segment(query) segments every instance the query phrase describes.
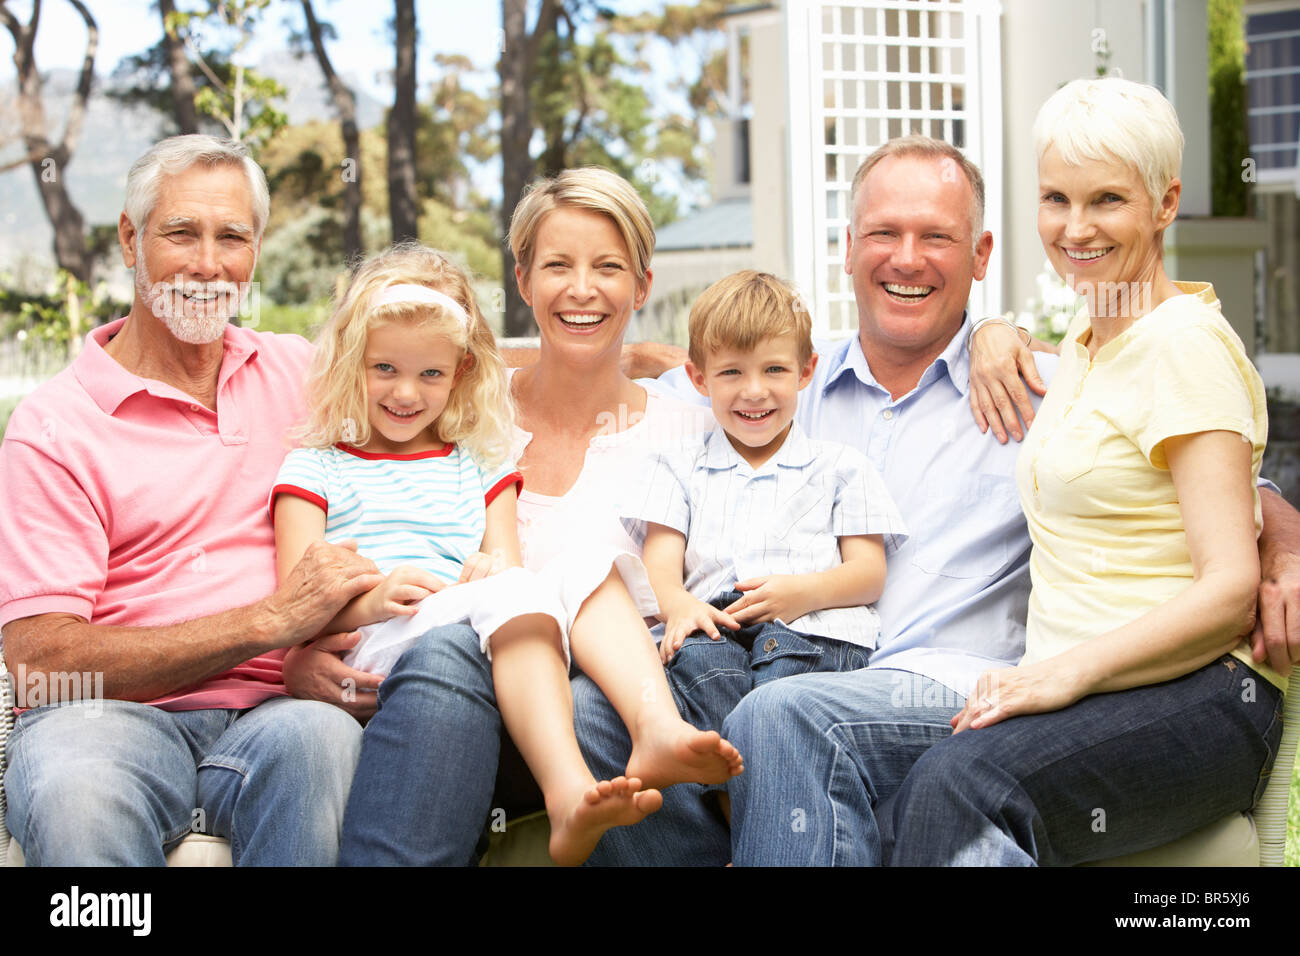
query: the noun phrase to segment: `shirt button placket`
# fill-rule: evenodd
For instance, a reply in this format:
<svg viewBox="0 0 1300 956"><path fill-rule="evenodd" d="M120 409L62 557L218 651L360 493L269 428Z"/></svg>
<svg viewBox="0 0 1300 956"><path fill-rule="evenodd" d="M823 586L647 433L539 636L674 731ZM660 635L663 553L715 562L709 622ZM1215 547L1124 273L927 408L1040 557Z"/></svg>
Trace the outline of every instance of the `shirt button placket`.
<svg viewBox="0 0 1300 956"><path fill-rule="evenodd" d="M867 451L869 458L877 471L884 471L886 455L889 445L892 429L899 416L893 407L884 407L879 414L880 422L872 431L871 437Z"/></svg>

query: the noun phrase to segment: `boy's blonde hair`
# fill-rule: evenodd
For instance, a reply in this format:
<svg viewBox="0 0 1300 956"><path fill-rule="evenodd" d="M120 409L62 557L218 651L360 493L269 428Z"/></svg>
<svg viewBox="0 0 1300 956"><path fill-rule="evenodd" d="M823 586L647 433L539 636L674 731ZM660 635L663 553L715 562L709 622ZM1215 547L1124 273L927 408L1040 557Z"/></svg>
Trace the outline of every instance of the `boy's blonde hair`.
<svg viewBox="0 0 1300 956"><path fill-rule="evenodd" d="M800 365L806 364L812 355L811 318L805 304L791 286L773 275L752 270L744 270L721 279L703 292L693 305L689 317L689 359L697 368L704 369L706 357L724 347L749 352L766 338L788 334L795 335Z"/></svg>
<svg viewBox="0 0 1300 956"><path fill-rule="evenodd" d="M365 353L369 329L381 324L417 327L448 337L467 357L459 371L445 408L433 426L440 441L459 443L488 468L508 459L512 436L512 416L504 364L464 272L443 254L413 242L401 244L360 264L353 272L329 319L316 338L316 350L307 379L308 420L296 435L304 447L328 447L340 441L361 447L371 439L367 409ZM400 284L423 285L449 296L463 307L469 319L468 329L445 307L430 303L400 302L376 307L374 303L384 288Z"/></svg>

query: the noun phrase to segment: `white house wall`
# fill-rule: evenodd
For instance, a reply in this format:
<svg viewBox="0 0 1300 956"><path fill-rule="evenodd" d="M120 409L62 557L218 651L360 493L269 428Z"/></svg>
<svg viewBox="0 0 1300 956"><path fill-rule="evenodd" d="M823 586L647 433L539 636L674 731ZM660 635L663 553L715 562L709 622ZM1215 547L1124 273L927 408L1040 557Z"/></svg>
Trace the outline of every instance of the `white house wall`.
<svg viewBox="0 0 1300 956"><path fill-rule="evenodd" d="M1146 4L1135 0L1098 0L1084 4L1075 0L1002 0L1003 96L1003 135L1004 193L1001 198L1004 228L1001 235L995 235L995 249L1002 248L1001 266L1004 278L1005 308L1020 311L1037 292L1036 279L1046 259L1037 231L1037 162L1032 139L1032 125L1040 105L1065 82L1095 74L1096 58L1092 49L1092 31L1101 23L1112 52L1110 66L1132 79L1145 80Z"/></svg>

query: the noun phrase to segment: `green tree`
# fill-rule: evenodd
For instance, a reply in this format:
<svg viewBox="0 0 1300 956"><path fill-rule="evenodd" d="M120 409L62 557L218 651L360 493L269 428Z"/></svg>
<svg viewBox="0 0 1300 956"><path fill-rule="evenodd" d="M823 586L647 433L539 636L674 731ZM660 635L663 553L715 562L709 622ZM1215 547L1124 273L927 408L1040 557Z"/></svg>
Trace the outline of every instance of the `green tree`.
<svg viewBox="0 0 1300 956"><path fill-rule="evenodd" d="M414 0L395 0L395 43L394 104L387 119L389 212L394 242L417 238L418 234L418 203L416 187L416 53L417 39Z"/></svg>
<svg viewBox="0 0 1300 956"><path fill-rule="evenodd" d="M350 262L360 258L363 251L361 217L363 188L360 148L360 133L356 119L356 96L336 73L325 46L326 38L337 39L332 25L317 20L311 0L301 0L308 40L322 72L335 111L339 118L344 148L344 157L339 168L344 187L344 226L343 247L345 259ZM301 44L302 36L296 33L290 40L296 45Z"/></svg>
<svg viewBox="0 0 1300 956"><path fill-rule="evenodd" d="M163 27L162 47L172 79L169 85L174 118L180 134L193 134L199 132L197 110L195 101L197 90L193 73L177 28L176 10L174 0L159 0L157 4Z"/></svg>
<svg viewBox="0 0 1300 956"><path fill-rule="evenodd" d="M1249 184L1243 179L1241 162L1249 156L1244 27L1241 0L1209 0L1208 12L1211 137L1212 214L1218 216L1244 216L1248 214Z"/></svg>
<svg viewBox="0 0 1300 956"><path fill-rule="evenodd" d="M526 0L503 0L503 41L498 68L501 84L501 152L503 164L503 232L526 184L537 175L553 175L566 168L594 163L617 171L639 188L658 226L677 216L676 202L653 190L670 165L682 179L698 179L707 172L707 157L700 147L702 118L718 110L716 92L725 86L725 65L716 47L718 19L729 5L721 0L704 0L698 5L672 4L657 14L621 16L589 0L541 0L530 27ZM646 92L653 69L643 55L651 43L665 43L678 55L688 46L703 51L696 78L669 81L685 92L690 114L657 111ZM533 328L531 313L506 281L506 334L528 334ZM503 275L509 277L515 268L509 249L503 249ZM535 157L530 147L536 137L543 146Z"/></svg>
<svg viewBox="0 0 1300 956"><path fill-rule="evenodd" d="M271 0L204 0L197 8L177 9L174 0L158 0L162 20L162 37L148 50L122 58L113 72L114 84L107 94L121 101L148 105L173 119L177 133L195 132L205 125L258 150L286 124L286 116L274 103L286 93L279 83L244 64L244 52Z"/></svg>
<svg viewBox="0 0 1300 956"><path fill-rule="evenodd" d="M25 156L1 168L0 173L27 164L31 169L47 215L53 228L55 257L59 267L84 283L90 280L93 263L86 241L84 218L65 187L67 169L79 138L93 78L98 36L97 23L82 0L68 0L85 22L87 39L77 86L60 138L56 142L50 138L43 98L43 82L35 60L35 39L40 20L41 3L33 2L29 20L25 25L11 12L6 3L0 0L0 21L11 35L15 46L13 58L17 73L18 110Z"/></svg>

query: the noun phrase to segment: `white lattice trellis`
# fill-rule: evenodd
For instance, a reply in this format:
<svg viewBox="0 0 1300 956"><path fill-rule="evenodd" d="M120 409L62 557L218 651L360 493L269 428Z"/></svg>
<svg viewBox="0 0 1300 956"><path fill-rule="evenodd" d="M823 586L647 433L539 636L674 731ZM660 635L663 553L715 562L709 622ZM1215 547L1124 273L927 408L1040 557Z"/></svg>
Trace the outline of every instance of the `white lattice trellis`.
<svg viewBox="0 0 1300 956"><path fill-rule="evenodd" d="M1001 143L999 5L991 0L786 0L785 15L790 112L789 123L792 270L799 288L812 299L816 332L836 338L853 332L858 324L851 283L843 268L851 182L858 165L877 147L892 137L915 132L941 138L961 148L985 172L988 199L984 226L1000 237ZM1001 311L1001 277L996 257L984 282L973 286L971 308L981 315Z"/></svg>

